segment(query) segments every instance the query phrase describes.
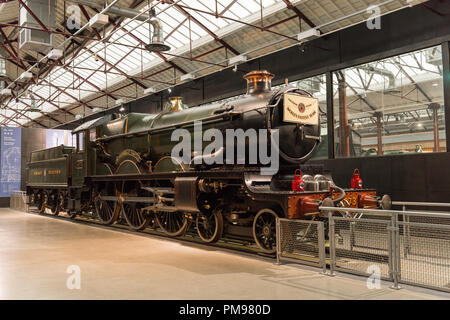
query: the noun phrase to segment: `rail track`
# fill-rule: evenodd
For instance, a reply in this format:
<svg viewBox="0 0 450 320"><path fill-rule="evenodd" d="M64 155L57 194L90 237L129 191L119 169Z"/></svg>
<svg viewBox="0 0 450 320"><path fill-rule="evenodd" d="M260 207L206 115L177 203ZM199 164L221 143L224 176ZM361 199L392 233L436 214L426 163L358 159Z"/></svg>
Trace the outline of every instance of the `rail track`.
<svg viewBox="0 0 450 320"><path fill-rule="evenodd" d="M194 244L209 247L213 247L237 252L245 254L273 260L276 258L276 254L269 254L262 252L256 245L256 244L249 241L234 239L224 237L215 243L206 243L199 237L194 229L190 226L184 235L173 237L167 235L157 227L147 227L146 229L139 231L131 230L124 219L121 217L114 223L110 225L106 225L100 222L100 220L96 219L94 214L89 214L77 215L76 217L72 218L64 212L60 212L57 216L51 213L40 213L37 208L30 207L28 213L60 220L65 220L77 223L95 226L105 228L111 230L116 230L133 234L148 236L154 236L174 241Z"/></svg>

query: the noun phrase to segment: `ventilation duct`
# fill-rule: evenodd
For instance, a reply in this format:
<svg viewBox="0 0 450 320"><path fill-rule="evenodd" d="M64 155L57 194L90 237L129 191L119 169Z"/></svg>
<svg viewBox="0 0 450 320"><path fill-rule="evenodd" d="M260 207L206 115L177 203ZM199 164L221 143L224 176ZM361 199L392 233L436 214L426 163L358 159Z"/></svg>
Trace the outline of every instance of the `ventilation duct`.
<svg viewBox="0 0 450 320"><path fill-rule="evenodd" d="M396 83L395 76L391 71L379 68L373 67L368 67L362 66L357 68L373 74L377 74L388 78L388 88L383 92L388 93L393 93L400 92L396 87Z"/></svg>
<svg viewBox="0 0 450 320"><path fill-rule="evenodd" d="M149 33L150 43L146 45L146 49L152 52L157 52L166 51L170 50L170 46L164 44L163 29L160 20L156 16L155 11L152 9L149 14L145 13L143 15L140 11L122 7L116 6L111 6L106 13L110 13L116 15L132 19L134 18L140 21L149 21ZM71 2L79 4L88 6L94 8L103 9L103 5L100 3L92 2L88 0L71 0ZM153 29L153 32L150 30Z"/></svg>
<svg viewBox="0 0 450 320"><path fill-rule="evenodd" d="M34 17L34 16L47 28L51 30L55 28L56 0L23 0L19 7L19 22L21 27L25 27L20 30L19 39L19 48L23 50L30 50L42 52L47 52L54 44L54 34L45 31L38 21ZM29 10L33 12L32 15Z"/></svg>
<svg viewBox="0 0 450 320"><path fill-rule="evenodd" d="M427 63L440 67L442 66L442 53L440 49L441 48L436 47L435 48L429 49L426 58Z"/></svg>
<svg viewBox="0 0 450 320"><path fill-rule="evenodd" d="M153 29L153 34L152 34L150 26L149 27L149 35L150 43L145 46L148 51L153 52L158 52L169 51L171 47L165 44L164 43L164 39L162 26L159 20L155 17L155 13L152 9L152 15L154 15L150 18L149 22Z"/></svg>

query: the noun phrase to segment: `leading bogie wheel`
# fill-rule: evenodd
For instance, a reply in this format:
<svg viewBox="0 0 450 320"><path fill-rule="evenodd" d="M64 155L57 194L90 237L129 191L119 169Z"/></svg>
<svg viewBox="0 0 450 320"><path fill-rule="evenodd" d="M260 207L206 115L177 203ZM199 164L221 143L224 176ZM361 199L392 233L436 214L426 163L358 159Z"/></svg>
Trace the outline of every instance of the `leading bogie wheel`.
<svg viewBox="0 0 450 320"><path fill-rule="evenodd" d="M223 230L223 219L221 211L217 210L209 214L204 214L198 213L196 220L196 224L197 232L199 236L204 242L211 243L217 242L222 236Z"/></svg>
<svg viewBox="0 0 450 320"><path fill-rule="evenodd" d="M276 220L278 216L274 210L270 209L261 209L256 215L253 222L253 233L254 239L259 248L265 253L272 254L276 252Z"/></svg>

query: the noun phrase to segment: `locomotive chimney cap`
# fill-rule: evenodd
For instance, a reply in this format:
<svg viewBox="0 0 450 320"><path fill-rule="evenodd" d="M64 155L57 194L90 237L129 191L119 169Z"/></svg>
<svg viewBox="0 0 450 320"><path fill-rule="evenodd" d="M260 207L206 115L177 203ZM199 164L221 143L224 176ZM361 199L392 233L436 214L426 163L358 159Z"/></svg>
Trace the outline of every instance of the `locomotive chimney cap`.
<svg viewBox="0 0 450 320"><path fill-rule="evenodd" d="M244 78L247 82L247 94L257 94L269 91L271 90L271 81L274 75L266 70L254 70L244 75Z"/></svg>

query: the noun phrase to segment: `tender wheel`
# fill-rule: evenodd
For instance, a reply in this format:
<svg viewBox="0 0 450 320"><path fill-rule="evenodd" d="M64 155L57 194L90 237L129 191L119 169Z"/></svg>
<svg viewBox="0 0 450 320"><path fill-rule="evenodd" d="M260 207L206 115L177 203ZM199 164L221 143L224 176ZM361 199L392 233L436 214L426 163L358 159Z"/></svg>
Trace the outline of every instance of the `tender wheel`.
<svg viewBox="0 0 450 320"><path fill-rule="evenodd" d="M256 215L254 219L253 226L253 235L256 243L260 248L263 252L271 254L276 252L276 220L278 216L273 210L269 209L261 209Z"/></svg>
<svg viewBox="0 0 450 320"><path fill-rule="evenodd" d="M183 213L177 212L158 212L155 217L156 220L160 228L168 235L173 237L183 235L187 229L188 225L188 220Z"/></svg>
<svg viewBox="0 0 450 320"><path fill-rule="evenodd" d="M33 193L35 192L31 193L29 200L29 203L32 205L36 204L37 200L35 193Z"/></svg>
<svg viewBox="0 0 450 320"><path fill-rule="evenodd" d="M95 209L96 213L102 224L108 225L114 223L117 219L119 214L120 208L116 201L109 200L105 200L101 199L102 192L99 195L95 197L94 204Z"/></svg>
<svg viewBox="0 0 450 320"><path fill-rule="evenodd" d="M63 207L64 199L63 195L60 193L55 196L56 199L53 202L52 206L50 208L53 215L57 216L60 212L62 207Z"/></svg>
<svg viewBox="0 0 450 320"><path fill-rule="evenodd" d="M137 231L145 229L149 224L152 220L151 216L146 215L141 208L140 204L136 203L123 203L121 206L121 211L130 228Z"/></svg>
<svg viewBox="0 0 450 320"><path fill-rule="evenodd" d="M39 214L44 214L46 210L47 206L48 199L48 195L46 192L42 192L39 197L37 205L38 206Z"/></svg>
<svg viewBox="0 0 450 320"><path fill-rule="evenodd" d="M70 219L75 219L78 214L78 212L73 210L71 210L67 212L67 216L68 215Z"/></svg>
<svg viewBox="0 0 450 320"><path fill-rule="evenodd" d="M217 241L221 238L223 230L223 219L221 211L216 211L208 215L204 214L198 214L196 220L196 225L198 234L202 240L208 243L213 243Z"/></svg>

